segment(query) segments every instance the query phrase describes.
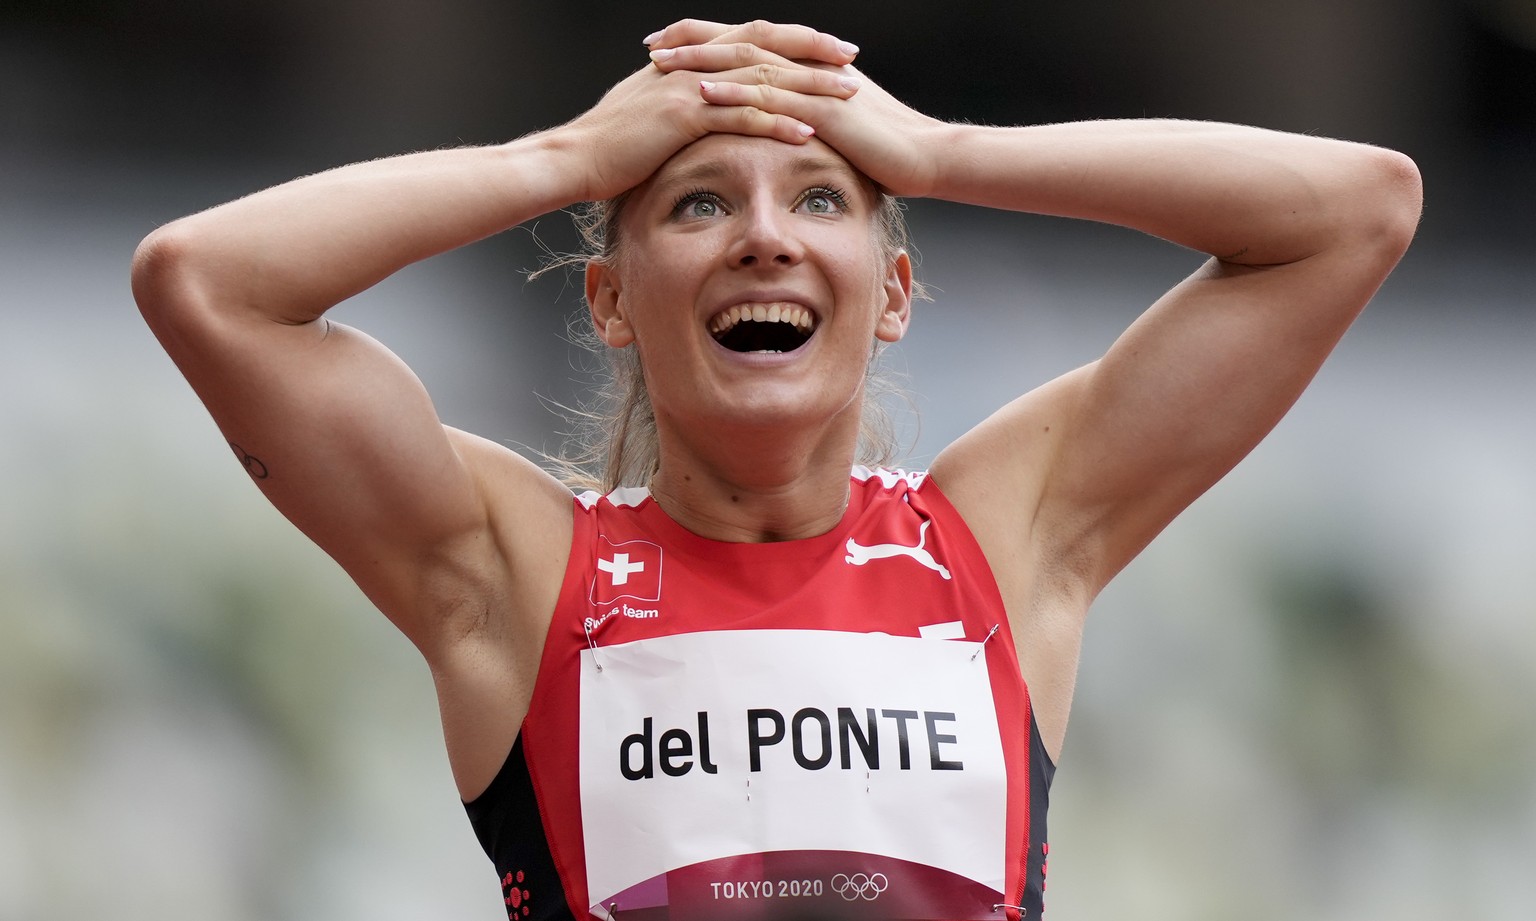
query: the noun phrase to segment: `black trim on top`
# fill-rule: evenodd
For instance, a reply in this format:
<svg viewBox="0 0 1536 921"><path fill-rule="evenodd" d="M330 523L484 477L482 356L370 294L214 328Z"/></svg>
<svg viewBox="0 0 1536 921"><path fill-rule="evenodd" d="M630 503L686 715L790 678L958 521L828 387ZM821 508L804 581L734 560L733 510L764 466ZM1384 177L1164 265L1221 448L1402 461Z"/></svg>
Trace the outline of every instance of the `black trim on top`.
<svg viewBox="0 0 1536 921"><path fill-rule="evenodd" d="M519 735L500 771L485 792L464 807L480 843L496 868L509 921L576 921L569 909L543 825L541 814Z"/></svg>
<svg viewBox="0 0 1536 921"><path fill-rule="evenodd" d="M1046 881L1046 861L1048 852L1047 824L1046 819L1049 800L1049 791L1056 769L1046 750L1036 721L1030 718L1030 802L1029 806L1030 822L1029 839L1026 843L1026 877L1021 906L1026 910L1023 917L1028 921L1042 917L1044 909L1044 892Z"/></svg>

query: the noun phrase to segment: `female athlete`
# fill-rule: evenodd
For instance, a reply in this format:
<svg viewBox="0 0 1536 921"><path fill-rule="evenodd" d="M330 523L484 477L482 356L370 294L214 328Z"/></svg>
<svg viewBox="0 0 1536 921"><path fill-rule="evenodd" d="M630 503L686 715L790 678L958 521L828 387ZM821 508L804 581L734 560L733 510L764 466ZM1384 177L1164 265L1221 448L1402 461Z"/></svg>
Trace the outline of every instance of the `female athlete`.
<svg viewBox="0 0 1536 921"><path fill-rule="evenodd" d="M1406 156L1365 145L1206 122L1114 121L1007 128L942 123L904 106L851 66L857 48L805 27L682 21L646 39L653 59L571 123L497 146L410 154L311 175L172 223L150 234L136 254L132 284L144 314L270 502L337 560L424 656L434 677L454 779L502 883L509 918L887 917L1015 920L1042 912L1046 789L1065 734L1086 610L1107 581L1276 425L1406 249L1420 214L1419 174ZM942 450L925 473L856 466L870 354L908 332L915 282L890 196L923 197L1131 226L1211 256L1150 308L1097 360L1021 396ZM602 204L584 287L595 334L629 366L634 387L612 432L606 494L573 492L536 464L490 441L442 425L418 379L377 341L325 318L326 310L407 265L586 200Z"/></svg>

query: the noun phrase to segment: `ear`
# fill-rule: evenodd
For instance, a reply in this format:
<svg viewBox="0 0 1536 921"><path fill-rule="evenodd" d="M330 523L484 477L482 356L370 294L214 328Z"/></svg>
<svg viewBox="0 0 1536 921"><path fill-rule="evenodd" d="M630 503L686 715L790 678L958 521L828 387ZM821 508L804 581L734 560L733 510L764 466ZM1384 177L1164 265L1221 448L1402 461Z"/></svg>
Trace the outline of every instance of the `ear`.
<svg viewBox="0 0 1536 921"><path fill-rule="evenodd" d="M621 297L617 279L611 267L594 261L588 261L585 272L585 292L595 331L605 344L613 348L622 348L634 341L633 329L623 315L620 305Z"/></svg>
<svg viewBox="0 0 1536 921"><path fill-rule="evenodd" d="M910 322L912 274L910 256L902 250L893 262L884 281L885 305L877 322L875 332L876 338L884 342L893 343L903 338Z"/></svg>

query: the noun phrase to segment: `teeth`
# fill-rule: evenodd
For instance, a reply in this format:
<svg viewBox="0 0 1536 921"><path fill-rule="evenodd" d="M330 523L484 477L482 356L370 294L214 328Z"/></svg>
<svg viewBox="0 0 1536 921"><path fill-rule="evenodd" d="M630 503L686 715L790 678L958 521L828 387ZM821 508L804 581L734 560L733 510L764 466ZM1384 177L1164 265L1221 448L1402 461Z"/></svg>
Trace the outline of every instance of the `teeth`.
<svg viewBox="0 0 1536 921"><path fill-rule="evenodd" d="M723 334L739 323L749 319L758 322L782 322L791 324L808 333L813 330L815 323L812 311L798 305L774 303L770 304L749 304L735 305L720 312L708 323L711 334L718 336Z"/></svg>

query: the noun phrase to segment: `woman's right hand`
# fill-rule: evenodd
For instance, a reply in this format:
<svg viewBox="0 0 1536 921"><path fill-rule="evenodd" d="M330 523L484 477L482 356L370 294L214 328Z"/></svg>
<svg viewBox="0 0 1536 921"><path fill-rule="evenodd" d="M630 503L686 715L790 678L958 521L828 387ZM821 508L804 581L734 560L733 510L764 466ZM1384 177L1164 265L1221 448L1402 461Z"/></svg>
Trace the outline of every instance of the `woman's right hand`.
<svg viewBox="0 0 1536 921"><path fill-rule="evenodd" d="M815 131L791 116L766 112L751 106L712 105L701 98L701 81L771 86L799 94L850 98L857 90L857 83L814 64L842 65L851 62L857 50L832 36L801 26L756 23L743 27L727 27L705 22L694 25L748 31L739 46L742 52L713 70L676 70L666 73L651 63L613 87L589 111L551 132L551 137L565 137L568 151L576 154L580 174L576 179L582 200L606 200L640 184L682 147L710 133L728 133L771 138L793 144L803 144ZM784 52L765 61L762 45Z"/></svg>

